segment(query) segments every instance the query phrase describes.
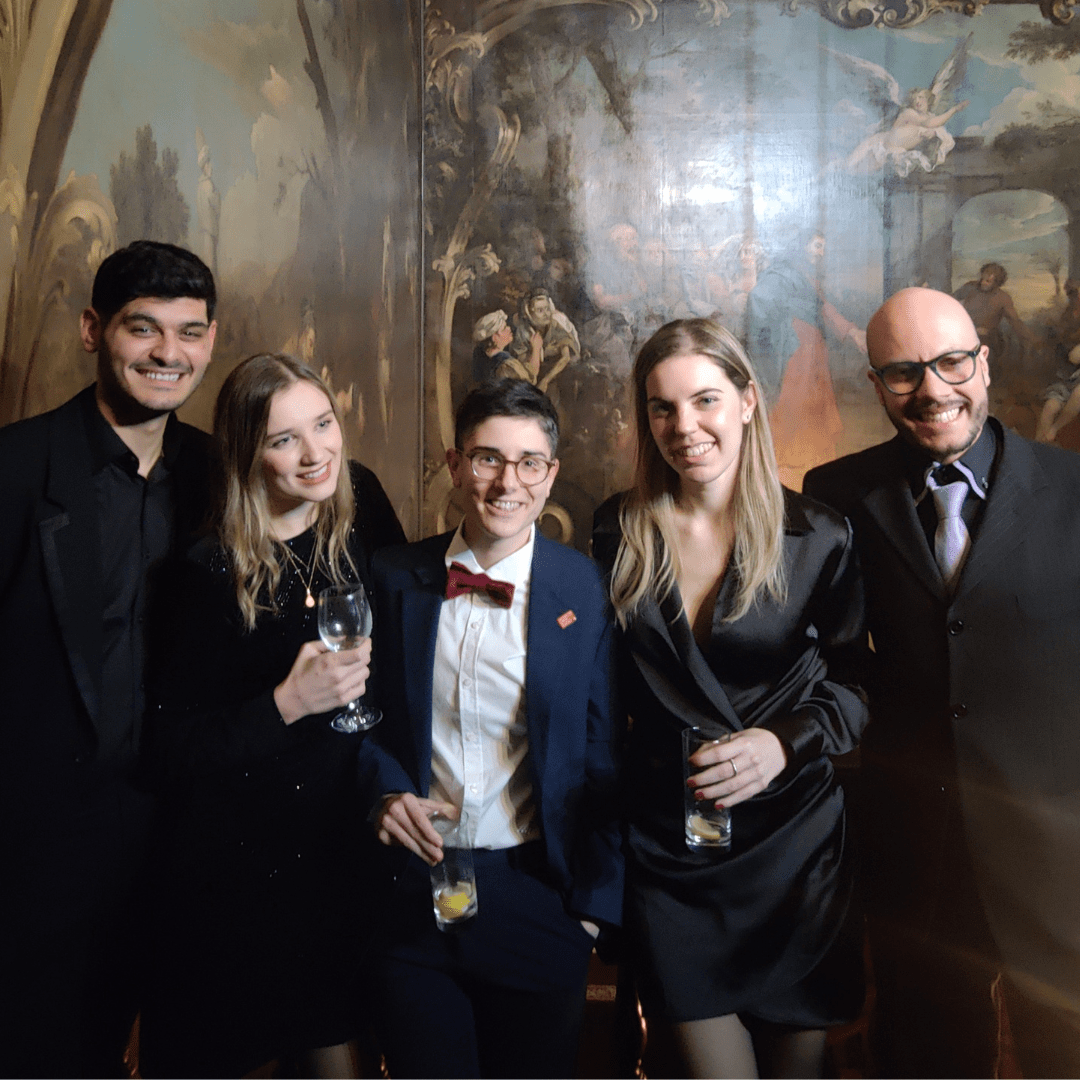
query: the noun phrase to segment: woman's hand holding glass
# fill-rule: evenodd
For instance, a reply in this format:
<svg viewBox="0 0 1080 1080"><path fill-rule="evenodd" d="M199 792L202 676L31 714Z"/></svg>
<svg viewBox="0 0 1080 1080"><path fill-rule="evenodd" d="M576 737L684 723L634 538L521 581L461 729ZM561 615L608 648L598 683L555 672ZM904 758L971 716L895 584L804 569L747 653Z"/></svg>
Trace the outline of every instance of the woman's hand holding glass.
<svg viewBox="0 0 1080 1080"><path fill-rule="evenodd" d="M310 641L302 645L287 678L275 688L274 697L279 712L286 724L291 724L305 716L322 713L347 705L351 701L363 696L368 676L371 653L371 638L364 638L356 648L333 652L320 641Z"/></svg>
<svg viewBox="0 0 1080 1080"><path fill-rule="evenodd" d="M688 783L700 800L710 800L721 803L725 808L737 805L764 790L782 771L786 764L786 752L779 738L772 732L763 728L748 728L699 749L688 761L702 770L689 778Z"/></svg>
<svg viewBox="0 0 1080 1080"><path fill-rule="evenodd" d="M375 825L379 841L388 846L402 846L416 854L431 867L443 859L443 840L431 822L432 816L437 814L452 820L457 820L459 811L454 805L437 800L419 797L409 791L389 794L384 799Z"/></svg>

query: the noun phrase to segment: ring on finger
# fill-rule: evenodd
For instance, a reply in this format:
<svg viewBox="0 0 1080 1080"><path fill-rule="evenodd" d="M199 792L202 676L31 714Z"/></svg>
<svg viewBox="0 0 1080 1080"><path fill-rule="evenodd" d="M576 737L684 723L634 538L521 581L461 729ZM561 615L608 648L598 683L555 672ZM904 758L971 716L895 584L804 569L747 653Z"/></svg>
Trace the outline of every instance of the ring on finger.
<svg viewBox="0 0 1080 1080"><path fill-rule="evenodd" d="M729 759L729 764L731 764L733 772L732 779L736 777L738 773L737 767L734 759Z"/></svg>

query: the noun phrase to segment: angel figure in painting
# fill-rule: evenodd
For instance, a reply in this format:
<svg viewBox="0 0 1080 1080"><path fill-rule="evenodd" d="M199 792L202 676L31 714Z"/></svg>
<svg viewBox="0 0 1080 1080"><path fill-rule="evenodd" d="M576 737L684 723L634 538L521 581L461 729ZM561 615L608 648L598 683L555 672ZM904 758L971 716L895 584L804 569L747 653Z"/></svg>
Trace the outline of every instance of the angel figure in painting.
<svg viewBox="0 0 1080 1080"><path fill-rule="evenodd" d="M956 142L944 125L970 103L966 100L942 109L964 82L970 35L960 39L937 73L930 88L913 89L904 100L898 81L881 66L861 58L826 48L849 74L862 80L872 104L882 111L884 117L855 148L842 164L847 172L858 172L874 166L881 167L891 164L897 176L905 177L917 166L928 172L943 163Z"/></svg>

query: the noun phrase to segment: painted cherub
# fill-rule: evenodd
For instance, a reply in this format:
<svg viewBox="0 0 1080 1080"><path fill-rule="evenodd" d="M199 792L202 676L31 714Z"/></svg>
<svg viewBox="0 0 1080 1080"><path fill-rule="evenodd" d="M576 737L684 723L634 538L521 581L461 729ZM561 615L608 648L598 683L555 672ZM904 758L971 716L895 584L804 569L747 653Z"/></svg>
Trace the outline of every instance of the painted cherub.
<svg viewBox="0 0 1080 1080"><path fill-rule="evenodd" d="M881 167L891 164L897 176L905 177L917 166L928 172L943 163L956 142L944 125L970 103L965 100L937 112L964 82L970 35L960 39L937 73L930 88L912 89L904 100L897 80L881 66L861 58L826 48L849 74L863 80L865 91L872 105L883 112L883 119L859 143L842 164L845 171L858 172L874 166Z"/></svg>

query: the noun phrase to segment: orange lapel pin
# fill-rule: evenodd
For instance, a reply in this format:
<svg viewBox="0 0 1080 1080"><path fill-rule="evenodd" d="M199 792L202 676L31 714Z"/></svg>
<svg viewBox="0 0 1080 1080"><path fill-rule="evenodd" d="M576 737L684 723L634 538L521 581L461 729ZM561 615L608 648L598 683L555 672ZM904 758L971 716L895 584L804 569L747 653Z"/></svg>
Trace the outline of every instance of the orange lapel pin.
<svg viewBox="0 0 1080 1080"><path fill-rule="evenodd" d="M568 610L558 617L557 622L561 629L565 629L578 620L572 610Z"/></svg>

